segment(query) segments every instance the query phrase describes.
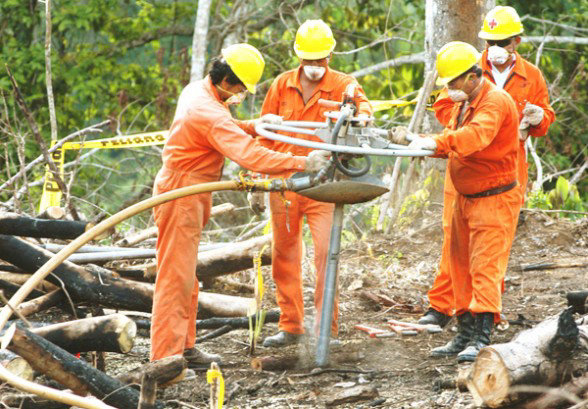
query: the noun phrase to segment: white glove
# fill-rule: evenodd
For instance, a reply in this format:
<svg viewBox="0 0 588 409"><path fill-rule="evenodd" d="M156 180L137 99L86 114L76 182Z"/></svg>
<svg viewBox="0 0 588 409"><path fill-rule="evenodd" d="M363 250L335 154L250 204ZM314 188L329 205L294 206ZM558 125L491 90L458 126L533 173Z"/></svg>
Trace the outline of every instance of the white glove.
<svg viewBox="0 0 588 409"><path fill-rule="evenodd" d="M313 173L317 172L328 164L331 152L323 150L313 150L306 159L305 171Z"/></svg>
<svg viewBox="0 0 588 409"><path fill-rule="evenodd" d="M273 114L266 114L261 117L257 119L260 123L264 123L276 125L281 125L283 121L283 117Z"/></svg>
<svg viewBox="0 0 588 409"><path fill-rule="evenodd" d="M434 139L430 137L420 137L415 138L408 146L409 149L422 150L429 150L436 151L437 147L437 145Z"/></svg>
<svg viewBox="0 0 588 409"><path fill-rule="evenodd" d="M247 196L248 201L251 208L255 213L263 213L266 207L265 204L265 192L261 191L256 192L248 192Z"/></svg>
<svg viewBox="0 0 588 409"><path fill-rule="evenodd" d="M523 121L526 117L529 124L535 126L540 124L544 116L544 109L539 106L527 102L522 112L524 117L523 116Z"/></svg>
<svg viewBox="0 0 588 409"><path fill-rule="evenodd" d="M407 127L401 126L397 126L389 129L388 134L391 141L396 144L408 145L411 141L419 137L418 134L409 131Z"/></svg>
<svg viewBox="0 0 588 409"><path fill-rule="evenodd" d="M519 140L524 141L526 140L529 134L529 129L530 124L527 117L523 116L523 117L520 124L519 125Z"/></svg>
<svg viewBox="0 0 588 409"><path fill-rule="evenodd" d="M359 120L358 125L361 126L368 126L366 125L374 119L367 114L363 113L356 116L358 117L355 117Z"/></svg>

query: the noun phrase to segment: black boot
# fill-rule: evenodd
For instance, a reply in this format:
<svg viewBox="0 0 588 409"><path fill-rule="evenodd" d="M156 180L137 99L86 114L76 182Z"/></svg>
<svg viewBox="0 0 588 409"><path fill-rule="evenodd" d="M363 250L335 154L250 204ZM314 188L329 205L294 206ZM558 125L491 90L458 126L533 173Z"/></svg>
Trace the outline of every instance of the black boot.
<svg viewBox="0 0 588 409"><path fill-rule="evenodd" d="M457 325L458 331L456 336L444 346L432 349L431 356L438 357L442 357L453 356L459 353L465 349L467 344L470 342L474 332L474 318L469 311L458 316L457 317L458 327Z"/></svg>
<svg viewBox="0 0 588 409"><path fill-rule="evenodd" d="M486 312L484 313L479 313L475 316L474 331L473 337L464 350L457 355L458 362L474 362L480 350L490 344L490 339L494 325L494 313Z"/></svg>
<svg viewBox="0 0 588 409"><path fill-rule="evenodd" d="M417 324L428 325L438 325L442 328L445 327L452 317L444 314L438 311L431 307L430 307L426 313L418 320Z"/></svg>

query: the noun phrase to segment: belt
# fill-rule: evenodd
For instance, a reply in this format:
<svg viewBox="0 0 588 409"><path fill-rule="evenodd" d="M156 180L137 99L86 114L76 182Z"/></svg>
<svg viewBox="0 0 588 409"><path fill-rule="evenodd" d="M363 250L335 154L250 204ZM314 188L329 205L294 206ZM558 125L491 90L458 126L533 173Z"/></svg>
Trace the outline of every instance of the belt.
<svg viewBox="0 0 588 409"><path fill-rule="evenodd" d="M469 195L465 194L462 196L464 196L468 198L479 198L491 196L506 192L516 187L518 183L519 182L515 181L511 183L510 184L495 188L484 191L475 194L471 194Z"/></svg>

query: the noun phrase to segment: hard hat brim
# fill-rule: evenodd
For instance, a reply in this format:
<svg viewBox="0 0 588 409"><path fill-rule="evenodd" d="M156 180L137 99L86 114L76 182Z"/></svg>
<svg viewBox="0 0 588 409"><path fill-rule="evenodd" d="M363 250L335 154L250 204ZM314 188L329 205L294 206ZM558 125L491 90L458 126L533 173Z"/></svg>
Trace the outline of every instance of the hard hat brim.
<svg viewBox="0 0 588 409"><path fill-rule="evenodd" d="M255 94L256 92L256 84L244 83L243 83L247 89L251 94Z"/></svg>
<svg viewBox="0 0 588 409"><path fill-rule="evenodd" d="M294 45L294 51L298 57L304 60L318 60L323 59L327 57L331 54L334 49L336 45L336 40L330 48L331 49L315 52L307 52L299 49L297 44Z"/></svg>
<svg viewBox="0 0 588 409"><path fill-rule="evenodd" d="M518 36L522 34L524 30L521 30L519 33L506 35L507 34L491 34L481 30L478 35L479 38L485 40L500 40L507 39L513 37Z"/></svg>

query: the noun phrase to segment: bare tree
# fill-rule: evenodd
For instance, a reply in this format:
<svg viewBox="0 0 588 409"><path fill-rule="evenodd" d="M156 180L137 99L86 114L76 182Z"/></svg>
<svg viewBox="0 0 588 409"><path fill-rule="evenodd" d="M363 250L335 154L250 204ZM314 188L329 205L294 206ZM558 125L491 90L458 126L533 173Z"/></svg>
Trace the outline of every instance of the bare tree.
<svg viewBox="0 0 588 409"><path fill-rule="evenodd" d="M209 23L210 11L212 0L199 0L198 5L194 29L192 49L191 70L190 80L193 81L203 78L206 59L207 38Z"/></svg>

